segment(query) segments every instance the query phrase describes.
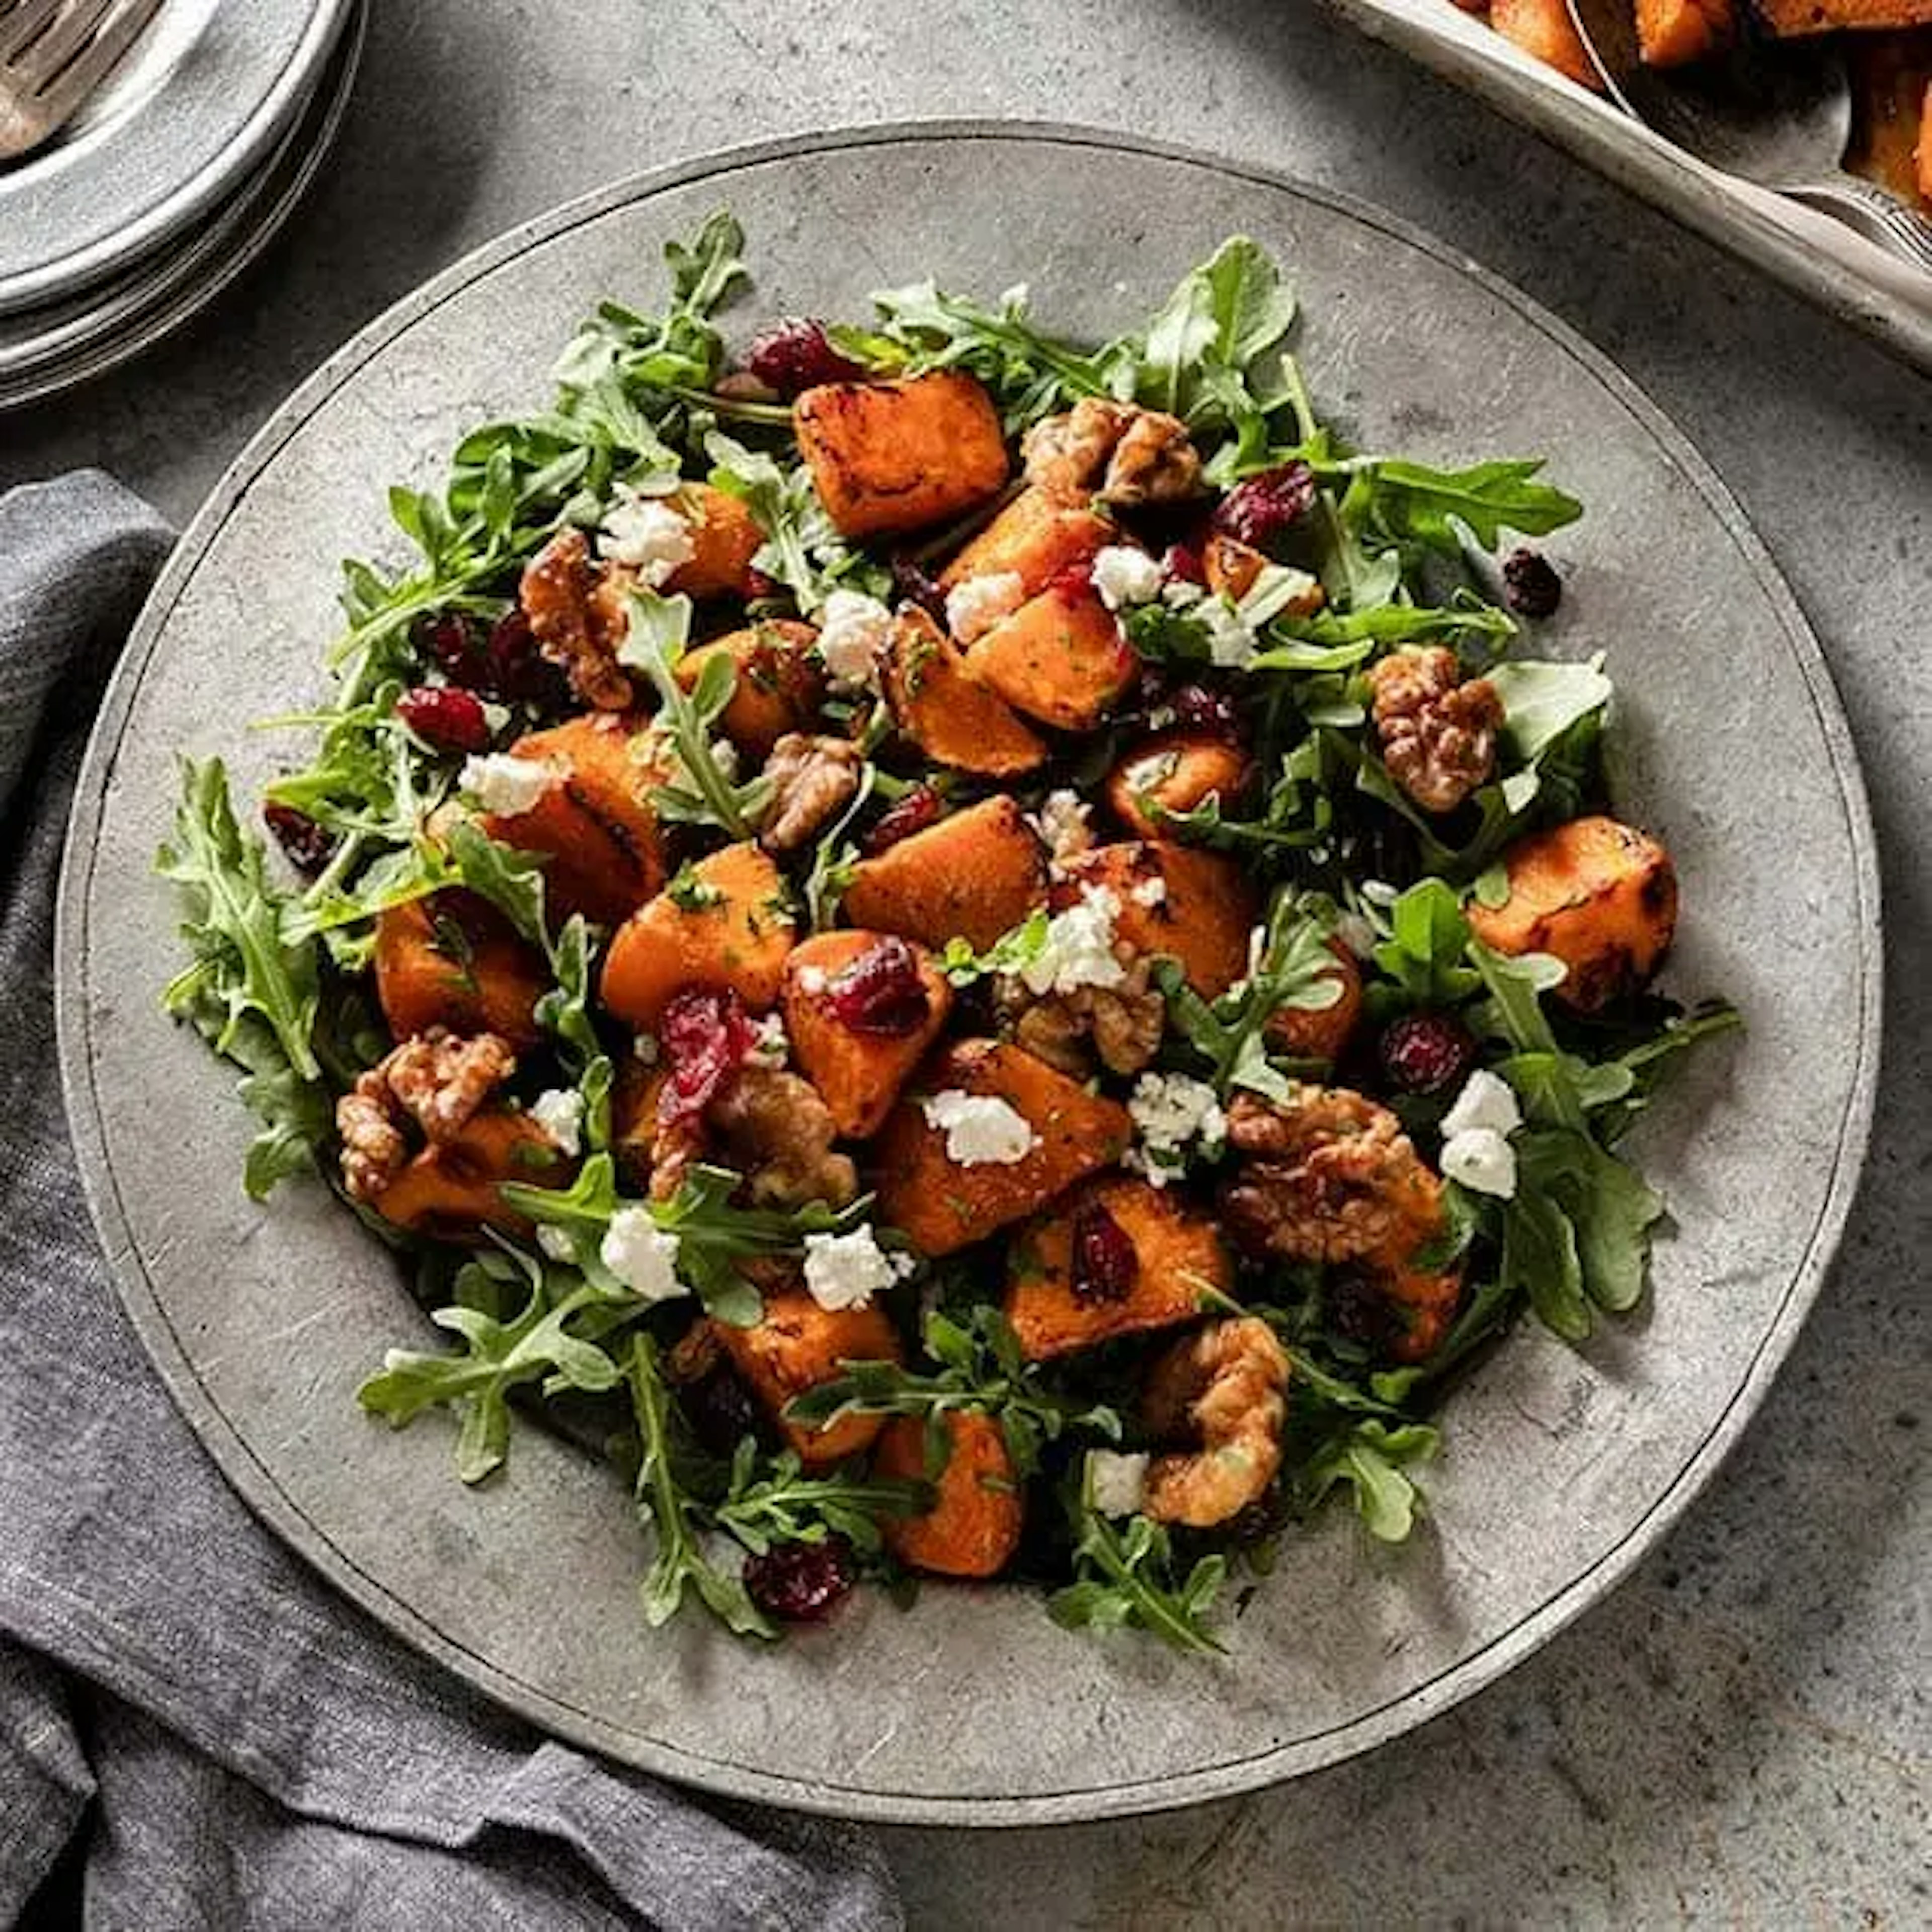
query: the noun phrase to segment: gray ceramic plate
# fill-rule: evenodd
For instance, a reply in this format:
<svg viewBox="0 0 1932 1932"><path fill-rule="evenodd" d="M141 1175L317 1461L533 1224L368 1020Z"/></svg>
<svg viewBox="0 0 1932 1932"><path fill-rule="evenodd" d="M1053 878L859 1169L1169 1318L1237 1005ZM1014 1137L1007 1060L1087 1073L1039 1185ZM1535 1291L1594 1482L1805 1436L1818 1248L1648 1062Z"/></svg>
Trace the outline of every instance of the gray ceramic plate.
<svg viewBox="0 0 1932 1932"><path fill-rule="evenodd" d="M264 1519L344 1590L422 1649L537 1722L621 1759L717 1791L878 1819L989 1825L1088 1817L1207 1798L1304 1772L1393 1736L1496 1677L1612 1586L1683 1509L1746 1422L1814 1296L1852 1195L1867 1128L1877 1047L1879 951L1874 848L1852 748L1816 642L1733 500L1681 436L1601 358L1521 297L1385 216L1257 172L1078 131L980 124L860 133L742 152L623 183L504 237L390 312L310 380L254 441L192 527L152 596L106 706L80 796L62 900L61 1039L74 1129L104 1240L136 1327L208 1448ZM436 1421L394 1436L357 1412L353 1390L389 1344L430 1337L386 1260L315 1186L256 1210L236 1182L248 1132L227 1074L155 1014L175 916L148 868L169 820L176 750L226 755L248 790L283 749L244 727L316 690L341 554L385 550L383 485L430 481L464 425L542 399L556 347L598 298L655 298L659 247L728 202L747 224L759 282L745 315L860 310L870 288L924 274L984 292L1029 278L1056 325L1096 337L1137 314L1229 230L1259 236L1289 265L1306 304L1304 348L1318 394L1358 439L1442 458L1546 451L1592 514L1552 547L1571 578L1559 646L1609 651L1624 693L1623 794L1676 850L1688 908L1672 978L1687 992L1726 989L1750 1016L1748 1040L1710 1055L1647 1126L1642 1156L1669 1188L1678 1226L1658 1253L1654 1304L1577 1353L1529 1334L1491 1359L1454 1406L1429 1528L1405 1550L1374 1548L1340 1514L1292 1544L1216 1664L1057 1631L1022 1592L934 1588L910 1615L873 1599L776 1651L744 1649L702 1624L651 1634L635 1613L640 1548L620 1485L566 1444L526 1429L500 1485L463 1491Z"/></svg>
<svg viewBox="0 0 1932 1932"><path fill-rule="evenodd" d="M0 168L0 314L57 301L113 273L191 225L238 189L275 147L316 85L350 12L352 0L248 0L242 5L208 0L168 0L136 48L57 140L19 162Z"/></svg>

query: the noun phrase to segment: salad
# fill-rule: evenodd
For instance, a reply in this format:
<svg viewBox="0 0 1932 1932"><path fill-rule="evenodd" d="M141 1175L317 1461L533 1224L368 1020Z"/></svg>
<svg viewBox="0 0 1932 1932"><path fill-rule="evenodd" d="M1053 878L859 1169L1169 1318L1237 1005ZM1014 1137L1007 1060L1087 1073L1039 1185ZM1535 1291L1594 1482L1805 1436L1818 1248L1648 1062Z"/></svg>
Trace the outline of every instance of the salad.
<svg viewBox="0 0 1932 1932"><path fill-rule="evenodd" d="M1614 696L1604 664L1540 658L1528 637L1564 588L1534 538L1580 514L1530 460L1446 470L1349 447L1318 417L1294 353L1295 299L1262 247L1228 239L1136 331L1091 349L1046 333L1019 288L987 305L923 283L879 294L868 322L776 322L734 353L716 320L748 282L738 225L724 213L667 253L672 289L659 314L602 307L564 353L554 408L466 436L440 490L390 493L413 564L348 564L328 704L272 723L310 735L311 757L267 786L265 840L237 812L220 761L190 762L163 872L181 891L189 958L164 1002L243 1072L250 1194L317 1177L396 1255L447 1345L374 1363L360 1401L395 1426L446 1411L462 1480L486 1482L509 1455L514 1416L542 1414L615 1456L637 1498L652 1624L695 1603L746 1635L824 1616L858 1582L1007 1577L1039 1585L1055 1621L1221 1648L1226 1604L1325 1497L1346 1494L1374 1537L1406 1536L1456 1372L1526 1312L1570 1340L1640 1300L1663 1201L1618 1149L1673 1062L1736 1016L1718 1003L1688 1012L1652 989L1678 912L1666 850L1607 809L1600 758Z"/></svg>

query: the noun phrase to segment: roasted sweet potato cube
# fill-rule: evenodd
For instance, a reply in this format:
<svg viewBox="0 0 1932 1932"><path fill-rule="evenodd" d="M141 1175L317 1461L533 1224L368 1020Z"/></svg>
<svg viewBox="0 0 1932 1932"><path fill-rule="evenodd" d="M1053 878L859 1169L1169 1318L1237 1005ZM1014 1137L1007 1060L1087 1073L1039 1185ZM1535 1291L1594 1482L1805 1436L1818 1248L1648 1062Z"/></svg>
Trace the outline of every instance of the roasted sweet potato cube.
<svg viewBox="0 0 1932 1932"><path fill-rule="evenodd" d="M668 1076L668 1069L661 1063L649 1064L628 1054L619 1061L611 1097L611 1150L626 1176L638 1192L647 1190L651 1178L658 1096Z"/></svg>
<svg viewBox="0 0 1932 1932"><path fill-rule="evenodd" d="M662 741L632 718L611 712L593 712L523 737L512 748L519 759L555 764L562 775L529 812L484 816L481 826L493 838L523 850L545 854L546 906L556 921L579 912L599 924L615 925L658 890L666 876L662 830L650 797L653 789L665 782L670 770Z"/></svg>
<svg viewBox="0 0 1932 1932"><path fill-rule="evenodd" d="M834 1311L820 1307L801 1286L764 1292L762 1318L746 1329L716 1322L713 1330L736 1371L778 1423L790 1445L808 1466L824 1466L864 1452L880 1434L884 1418L864 1415L844 1416L822 1427L789 1420L784 1413L788 1403L808 1390L839 1376L850 1361L899 1361L902 1352L896 1333L884 1310L874 1306Z"/></svg>
<svg viewBox="0 0 1932 1932"><path fill-rule="evenodd" d="M1592 1011L1644 984L1655 970L1674 933L1678 896L1672 862L1662 845L1645 833L1604 816L1588 816L1528 836L1504 854L1509 895L1498 907L1471 904L1468 916L1475 937L1496 951L1513 956L1540 951L1556 956L1568 970L1556 995L1580 1011Z"/></svg>
<svg viewBox="0 0 1932 1932"><path fill-rule="evenodd" d="M1491 0L1490 24L1508 39L1579 85L1597 92L1603 92L1603 82L1586 50L1568 11L1566 0Z"/></svg>
<svg viewBox="0 0 1932 1932"><path fill-rule="evenodd" d="M1334 938L1328 944L1336 963L1318 976L1339 982L1340 994L1330 1006L1316 1008L1282 1007L1270 1017L1266 1029L1268 1043L1276 1052L1292 1057L1335 1061L1350 1039L1360 1018L1363 1005L1363 977L1354 955L1341 940Z"/></svg>
<svg viewBox="0 0 1932 1932"><path fill-rule="evenodd" d="M1008 460L998 411L979 381L960 370L943 370L908 379L878 383L839 382L808 388L797 400L794 414L797 439L822 503L839 532L855 539L916 530L962 514L998 494L1007 479Z"/></svg>
<svg viewBox="0 0 1932 1932"><path fill-rule="evenodd" d="M908 604L896 618L884 666L884 689L897 725L929 758L939 764L988 778L1010 778L1032 771L1046 760L1047 747L1000 695L969 669L963 656L925 610Z"/></svg>
<svg viewBox="0 0 1932 1932"><path fill-rule="evenodd" d="M725 596L747 599L756 593L758 580L751 560L764 542L764 536L745 502L727 492L706 484L690 483L682 485L672 498L673 505L686 519L694 554L670 574L664 586L667 592L682 592L698 598Z"/></svg>
<svg viewBox="0 0 1932 1932"><path fill-rule="evenodd" d="M1123 758L1106 780L1106 796L1114 814L1137 837L1151 839L1163 836L1163 827L1151 807L1177 814L1191 812L1211 796L1217 796L1224 808L1232 808L1252 778L1252 764L1242 746L1210 732L1178 729L1160 733Z"/></svg>
<svg viewBox="0 0 1932 1932"><path fill-rule="evenodd" d="M956 1042L929 1060L898 1102L873 1144L880 1220L902 1231L922 1254L942 1256L1034 1214L1075 1181L1116 1163L1130 1142L1131 1124L1124 1106L1087 1089L1016 1046L986 1039ZM924 1103L936 1096L960 1096L1000 1102L1023 1122L1030 1134L1018 1160L956 1161L949 1150L949 1130L928 1118Z"/></svg>
<svg viewBox="0 0 1932 1932"><path fill-rule="evenodd" d="M756 763L765 760L781 736L808 728L815 720L825 694L824 677L812 650L817 634L811 626L791 620L772 619L694 647L679 659L675 674L680 686L692 690L711 657L729 654L737 669L734 692L718 721L718 728L740 753Z"/></svg>
<svg viewBox="0 0 1932 1932"><path fill-rule="evenodd" d="M887 1519L880 1524L884 1540L894 1555L913 1569L956 1578L984 1579L995 1576L1012 1558L1018 1547L1023 1526L1024 1498L1000 1424L982 1413L954 1411L943 1417L950 1453L938 1478L934 1507L922 1516ZM876 1478L916 1481L926 1477L926 1425L922 1418L895 1418L880 1436L872 1465Z"/></svg>
<svg viewBox="0 0 1932 1932"><path fill-rule="evenodd" d="M1176 1192L1132 1176L1114 1176L1088 1183L1064 1198L1047 1216L1015 1235L1009 1250L1005 1312L1027 1357L1041 1360L1115 1337L1186 1322L1198 1312L1204 1291L1231 1292L1232 1264L1211 1219L1187 1205ZM1094 1293L1083 1278L1077 1286L1074 1261L1076 1230L1102 1216L1112 1220L1131 1244L1136 1263L1131 1283L1119 1297Z"/></svg>
<svg viewBox="0 0 1932 1932"><path fill-rule="evenodd" d="M601 999L610 1014L637 1028L655 1029L673 997L688 987L734 989L752 1012L763 1012L776 1004L795 934L795 921L783 880L772 861L756 844L748 842L728 847L703 859L628 920L611 940L602 976Z"/></svg>
<svg viewBox="0 0 1932 1932"><path fill-rule="evenodd" d="M843 902L843 914L858 926L913 939L938 951L957 935L983 952L1047 898L1046 850L1013 799L1000 794L950 816L857 865Z"/></svg>
<svg viewBox="0 0 1932 1932"><path fill-rule="evenodd" d="M566 1187L574 1177L575 1163L563 1157L544 1131L526 1114L494 1107L476 1114L453 1138L420 1151L372 1203L380 1216L397 1226L439 1239L458 1240L476 1238L486 1226L509 1234L528 1234L530 1223L502 1202L499 1190L508 1181L536 1186Z"/></svg>
<svg viewBox="0 0 1932 1932"><path fill-rule="evenodd" d="M841 929L817 935L796 946L788 958L781 1006L794 1060L824 1101L840 1136L863 1139L877 1131L901 1089L944 1027L952 1004L951 986L926 949L890 934ZM850 996L865 986L868 961L875 971L882 959L895 966L910 965L911 982L875 980L879 995L855 1012Z"/></svg>
<svg viewBox="0 0 1932 1932"><path fill-rule="evenodd" d="M1012 574L1018 576L1024 596L1037 596L1062 571L1084 562L1117 537L1113 526L1090 509L1067 506L1037 489L1028 488L1012 500L958 553L940 574L941 589L950 590L972 578Z"/></svg>
<svg viewBox="0 0 1932 1932"><path fill-rule="evenodd" d="M1074 904L1088 888L1105 888L1119 902L1114 922L1115 934L1139 952L1178 959L1190 986L1204 998L1216 998L1246 972L1250 934L1258 911L1253 890L1237 863L1216 854L1161 839L1099 846L1069 859L1052 890L1051 902L1057 911Z"/></svg>
<svg viewBox="0 0 1932 1932"><path fill-rule="evenodd" d="M490 902L467 890L451 889L385 910L377 916L373 964L378 999L393 1037L400 1042L439 1025L459 1036L494 1031L520 1048L533 1046L542 1036L532 1009L550 984L544 961Z"/></svg>
<svg viewBox="0 0 1932 1932"><path fill-rule="evenodd" d="M1738 27L1732 0L1636 0L1636 27L1641 57L1647 64L1660 68L1685 65L1708 57L1729 45Z"/></svg>
<svg viewBox="0 0 1932 1932"><path fill-rule="evenodd" d="M1752 0L1754 11L1760 26L1776 38L1803 37L1841 29L1868 31L1932 26L1932 0Z"/></svg>
<svg viewBox="0 0 1932 1932"><path fill-rule="evenodd" d="M967 663L975 674L1025 716L1064 730L1086 730L1098 724L1136 680L1139 662L1113 613L1088 589L1054 585L1028 602L974 641L967 653Z"/></svg>
<svg viewBox="0 0 1932 1932"><path fill-rule="evenodd" d="M1915 151L1918 191L1922 199L1932 205L1932 80L1928 80L1922 107L1919 132Z"/></svg>

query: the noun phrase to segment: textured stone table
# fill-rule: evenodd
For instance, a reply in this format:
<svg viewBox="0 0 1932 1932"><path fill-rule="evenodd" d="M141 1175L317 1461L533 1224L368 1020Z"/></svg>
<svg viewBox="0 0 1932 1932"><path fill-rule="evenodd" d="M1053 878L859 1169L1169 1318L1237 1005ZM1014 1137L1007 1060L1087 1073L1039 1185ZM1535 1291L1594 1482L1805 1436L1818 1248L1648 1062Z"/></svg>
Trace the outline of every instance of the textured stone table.
<svg viewBox="0 0 1932 1932"><path fill-rule="evenodd" d="M1507 1680L1398 1744L1296 1786L1208 1810L1096 1828L992 1836L904 1831L890 1838L916 1925L1259 1927L1288 1922L1922 1924L1932 1918L1924 1871L1928 1777L1927 1249L1932 1214L1932 388L1610 188L1296 0L935 1L898 14L807 0L588 0L566 12L532 0L381 0L342 153L268 260L192 331L117 378L0 423L0 486L80 462L104 464L182 519L283 392L361 322L460 252L515 220L621 172L760 136L906 116L1011 113L1085 120L1258 160L1385 203L1530 290L1618 359L1702 446L1754 516L1825 642L1866 764L1883 853L1888 931L1887 1048L1872 1162L1837 1273L1761 1418L1674 1538L1622 1590Z"/></svg>

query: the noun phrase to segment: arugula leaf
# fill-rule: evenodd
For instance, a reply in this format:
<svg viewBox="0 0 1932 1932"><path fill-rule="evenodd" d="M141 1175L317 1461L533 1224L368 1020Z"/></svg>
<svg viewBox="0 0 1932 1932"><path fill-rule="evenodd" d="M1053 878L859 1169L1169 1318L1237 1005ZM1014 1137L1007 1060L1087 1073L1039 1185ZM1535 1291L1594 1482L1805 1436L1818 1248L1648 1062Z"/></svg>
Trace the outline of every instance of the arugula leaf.
<svg viewBox="0 0 1932 1932"><path fill-rule="evenodd" d="M870 590L885 590L890 577L842 540L819 499L809 468L801 461L786 470L770 454L754 451L715 430L705 436L704 448L712 465L709 479L715 487L743 502L766 539L752 559L752 566L791 590L801 612L808 617L818 613L833 587L857 583Z"/></svg>
<svg viewBox="0 0 1932 1932"><path fill-rule="evenodd" d="M1051 916L1044 907L1036 908L1022 923L1004 934L984 953L975 952L969 940L957 934L948 941L938 963L955 988L966 988L982 978L1005 974L1017 974L1040 959L1048 940Z"/></svg>
<svg viewBox="0 0 1932 1932"><path fill-rule="evenodd" d="M929 1482L893 1479L868 1479L848 1474L807 1474L795 1450L784 1449L770 1462L769 1474L758 1475L759 1450L754 1438L742 1439L734 1458L728 1494L709 1511L710 1520L754 1554L763 1554L777 1543L823 1541L830 1533L842 1534L861 1552L875 1553L882 1546L878 1517L904 1518L922 1514L932 1508L935 1492Z"/></svg>
<svg viewBox="0 0 1932 1932"><path fill-rule="evenodd" d="M1339 1483L1349 1485L1358 1513L1371 1535L1394 1544L1407 1539L1422 1502L1420 1493L1404 1467L1431 1459L1439 1444L1438 1432L1430 1426L1411 1423L1394 1426L1373 1418L1360 1420L1312 1462L1303 1474L1302 1486L1310 1504L1317 1502Z"/></svg>
<svg viewBox="0 0 1932 1932"><path fill-rule="evenodd" d="M1455 892L1438 878L1422 879L1398 896L1390 908L1390 938L1376 946L1373 956L1376 965L1414 1004L1420 1006L1454 1006L1465 1000L1481 985L1481 975L1464 962L1471 932Z"/></svg>
<svg viewBox="0 0 1932 1932"><path fill-rule="evenodd" d="M1524 764L1532 764L1586 716L1601 711L1611 700L1614 689L1597 659L1586 663L1513 660L1492 667L1484 674L1502 703L1505 715L1502 736L1508 749Z"/></svg>
<svg viewBox="0 0 1932 1932"><path fill-rule="evenodd" d="M1465 525L1485 549L1494 550L1505 527L1528 536L1542 536L1576 520L1582 512L1580 502L1548 484L1534 480L1544 466L1540 460L1497 460L1453 472L1395 459L1380 458L1364 464L1357 470L1357 484L1366 483L1366 497L1358 514L1363 524L1392 541L1409 541L1460 560L1463 540L1457 525Z"/></svg>
<svg viewBox="0 0 1932 1932"><path fill-rule="evenodd" d="M1048 1616L1062 1628L1107 1630L1130 1628L1139 1630L1184 1652L1220 1654L1226 1648L1205 1620L1226 1578L1226 1560L1219 1554L1203 1556L1179 1582L1175 1582L1172 1550L1166 1527L1138 1514L1130 1519L1124 1533L1094 1508L1082 1486L1068 1498L1078 1580L1053 1593L1048 1600Z"/></svg>

